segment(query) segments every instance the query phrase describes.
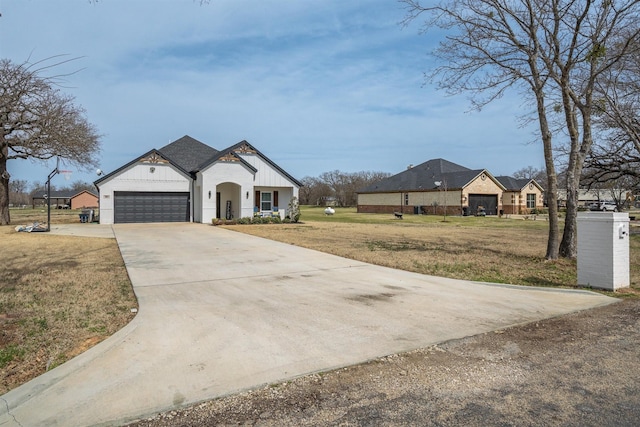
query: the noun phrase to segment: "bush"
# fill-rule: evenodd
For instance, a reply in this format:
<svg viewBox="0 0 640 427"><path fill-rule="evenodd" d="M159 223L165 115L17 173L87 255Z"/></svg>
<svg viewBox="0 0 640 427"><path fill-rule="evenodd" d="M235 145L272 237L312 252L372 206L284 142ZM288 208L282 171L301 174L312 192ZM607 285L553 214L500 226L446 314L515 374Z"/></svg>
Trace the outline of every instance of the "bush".
<svg viewBox="0 0 640 427"><path fill-rule="evenodd" d="M297 223L298 222L301 215L299 204L297 197L293 197L290 201L288 206L289 216L290 220L291 218L291 222Z"/></svg>

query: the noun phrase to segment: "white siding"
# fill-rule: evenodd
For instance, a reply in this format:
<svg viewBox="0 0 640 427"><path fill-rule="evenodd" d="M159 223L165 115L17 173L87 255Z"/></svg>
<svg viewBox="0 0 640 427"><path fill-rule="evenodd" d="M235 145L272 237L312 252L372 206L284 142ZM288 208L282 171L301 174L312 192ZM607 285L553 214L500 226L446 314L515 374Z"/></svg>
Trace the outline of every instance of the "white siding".
<svg viewBox="0 0 640 427"><path fill-rule="evenodd" d="M261 158L258 154L236 153L242 158L259 171L256 174L254 185L264 187L287 187L296 186L296 184L275 168Z"/></svg>
<svg viewBox="0 0 640 427"><path fill-rule="evenodd" d="M190 178L186 176L169 164L158 164L138 163L108 179L99 185L100 223L105 224L113 224L114 220L114 192L119 191L140 191L163 192L190 192ZM154 168L152 173L150 168Z"/></svg>
<svg viewBox="0 0 640 427"><path fill-rule="evenodd" d="M223 211L220 216L224 218L225 201L228 199L237 202L232 204L235 218L251 216L253 212L254 173L238 162L217 162L206 169L198 176L201 177L202 216L200 222L207 223L216 217L216 192L219 184L230 183L240 185L239 194L236 198L228 194L229 190L229 186L222 187L228 193L222 196L221 208ZM209 198L209 191L213 195ZM247 191L249 195L247 198Z"/></svg>
<svg viewBox="0 0 640 427"><path fill-rule="evenodd" d="M629 218L628 213L596 212L579 212L577 219L577 267L578 285L614 290L630 286L629 253Z"/></svg>

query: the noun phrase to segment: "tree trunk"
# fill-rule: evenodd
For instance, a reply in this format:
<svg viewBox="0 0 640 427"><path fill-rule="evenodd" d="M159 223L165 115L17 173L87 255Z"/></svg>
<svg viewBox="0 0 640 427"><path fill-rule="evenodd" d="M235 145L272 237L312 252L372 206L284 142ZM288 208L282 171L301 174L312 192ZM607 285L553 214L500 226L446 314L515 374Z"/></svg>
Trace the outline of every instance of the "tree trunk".
<svg viewBox="0 0 640 427"><path fill-rule="evenodd" d="M552 139L546 119L540 121L542 130L543 124L546 129L542 134L545 163L547 176L547 192L546 197L548 206L549 218L549 226L547 248L545 258L549 260L557 259L559 252L559 230L558 207L557 199L558 191L557 179L553 157Z"/></svg>
<svg viewBox="0 0 640 427"><path fill-rule="evenodd" d="M8 147L2 147L0 154L0 225L10 225L9 197L9 175L7 169L7 165Z"/></svg>
<svg viewBox="0 0 640 427"><path fill-rule="evenodd" d="M585 160L590 151L593 144L592 125L592 117L593 89L595 82L596 64L594 60L591 65L591 76L584 89L584 97L583 101L574 93L569 90L569 85L562 84L563 106L570 138L571 148L567 173L567 202L565 222L563 237L559 250L560 256L574 260L577 256L577 221L580 181ZM580 142L580 131L576 109L579 111L582 122L582 138Z"/></svg>
<svg viewBox="0 0 640 427"><path fill-rule="evenodd" d="M540 75L535 66L535 62L532 60L531 67L533 78L533 87L536 99L540 130L542 139L547 179L547 192L546 196L549 212L549 227L547 247L545 258L549 260L558 259L559 247L559 227L558 212L557 193L558 195L557 180L553 155L552 136L547 118L544 97L544 86L539 77Z"/></svg>

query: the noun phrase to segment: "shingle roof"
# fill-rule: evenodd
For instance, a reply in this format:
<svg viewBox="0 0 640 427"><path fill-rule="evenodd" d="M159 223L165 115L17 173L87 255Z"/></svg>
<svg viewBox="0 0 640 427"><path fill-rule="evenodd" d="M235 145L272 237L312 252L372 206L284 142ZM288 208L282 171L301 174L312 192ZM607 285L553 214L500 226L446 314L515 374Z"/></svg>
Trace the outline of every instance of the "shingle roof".
<svg viewBox="0 0 640 427"><path fill-rule="evenodd" d="M208 161L207 160L207 164L217 160L217 158L221 157L225 154L229 153L233 153L241 147L244 146L248 147L264 160L268 164L281 173L298 186L300 187L303 185L297 179L292 176L279 166L253 146L245 140L243 140L221 151L218 156L216 156Z"/></svg>
<svg viewBox="0 0 640 427"><path fill-rule="evenodd" d="M448 189L457 189L461 188L484 170L472 170L444 159L439 158L430 160L364 188L358 191L359 193L378 192L390 192L408 190L426 190L438 188L436 182L445 182Z"/></svg>
<svg viewBox="0 0 640 427"><path fill-rule="evenodd" d="M50 193L51 198L70 199L81 191L76 190L52 190ZM35 198L43 198L47 193L46 186L45 188L39 189L33 192Z"/></svg>
<svg viewBox="0 0 640 427"><path fill-rule="evenodd" d="M95 181L94 186L99 187L100 183L108 179L142 159L156 153L167 160L184 173L193 177L195 173L201 170L226 155L233 155L244 165L255 173L258 170L254 167L235 152L240 147L244 145L248 146L264 160L291 180L298 186L302 186L302 184L252 146L246 141L242 141L221 151L215 149L187 135L157 150L153 149L119 168Z"/></svg>
<svg viewBox="0 0 640 427"><path fill-rule="evenodd" d="M186 135L181 138L159 149L158 151L186 171L191 172L198 170L199 166L206 160L215 156L219 151L189 136Z"/></svg>
<svg viewBox="0 0 640 427"><path fill-rule="evenodd" d="M495 178L508 190L515 191L519 191L523 189L531 180L526 178L522 179L517 179L512 177L506 176L499 176Z"/></svg>

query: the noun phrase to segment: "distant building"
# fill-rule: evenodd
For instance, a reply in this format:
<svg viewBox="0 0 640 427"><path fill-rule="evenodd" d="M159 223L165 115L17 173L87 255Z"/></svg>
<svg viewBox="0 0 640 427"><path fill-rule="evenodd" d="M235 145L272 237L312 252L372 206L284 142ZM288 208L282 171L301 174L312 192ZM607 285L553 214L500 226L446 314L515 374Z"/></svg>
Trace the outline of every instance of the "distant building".
<svg viewBox="0 0 640 427"><path fill-rule="evenodd" d="M431 214L474 215L481 212L488 215L524 213L543 208L543 188L534 180L520 180L509 177L495 177L486 169L473 170L443 159L432 159L362 189L358 191L358 213L390 213L394 212Z"/></svg>

